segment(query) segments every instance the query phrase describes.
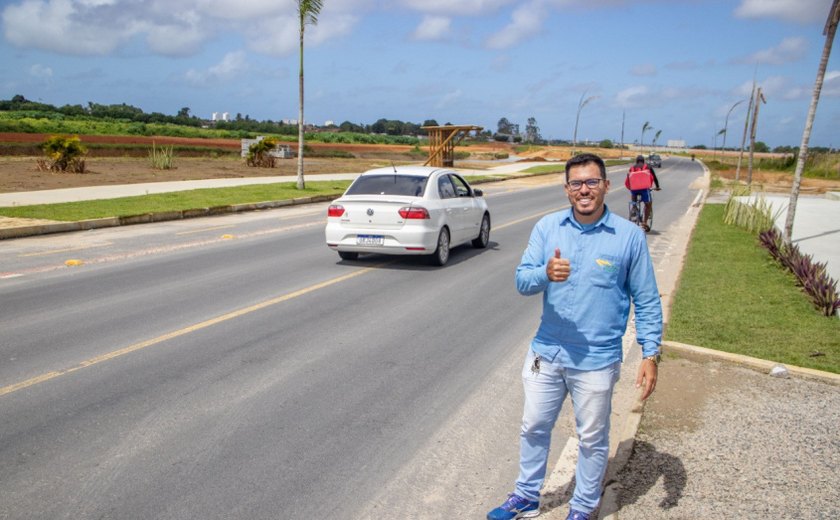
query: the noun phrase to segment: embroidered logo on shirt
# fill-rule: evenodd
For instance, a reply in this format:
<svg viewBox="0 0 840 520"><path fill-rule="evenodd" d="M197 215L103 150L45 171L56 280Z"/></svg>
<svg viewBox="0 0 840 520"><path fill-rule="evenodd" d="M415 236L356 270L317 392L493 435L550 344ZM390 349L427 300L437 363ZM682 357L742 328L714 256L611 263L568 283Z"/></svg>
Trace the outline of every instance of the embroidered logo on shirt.
<svg viewBox="0 0 840 520"><path fill-rule="evenodd" d="M609 272L613 272L617 271L617 266L608 260L598 258L595 263L602 268L602 270Z"/></svg>

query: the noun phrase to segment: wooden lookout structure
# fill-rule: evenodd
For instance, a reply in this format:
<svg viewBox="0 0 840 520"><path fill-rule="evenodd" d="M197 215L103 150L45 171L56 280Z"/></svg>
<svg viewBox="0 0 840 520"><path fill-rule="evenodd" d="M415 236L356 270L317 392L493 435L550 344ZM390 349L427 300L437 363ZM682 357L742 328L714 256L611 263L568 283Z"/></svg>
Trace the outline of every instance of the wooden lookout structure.
<svg viewBox="0 0 840 520"><path fill-rule="evenodd" d="M429 135L429 157L423 166L450 167L454 167L454 147L458 144L474 129L477 133L481 131L483 127L472 125L448 125L444 126L423 126L422 129L427 130Z"/></svg>

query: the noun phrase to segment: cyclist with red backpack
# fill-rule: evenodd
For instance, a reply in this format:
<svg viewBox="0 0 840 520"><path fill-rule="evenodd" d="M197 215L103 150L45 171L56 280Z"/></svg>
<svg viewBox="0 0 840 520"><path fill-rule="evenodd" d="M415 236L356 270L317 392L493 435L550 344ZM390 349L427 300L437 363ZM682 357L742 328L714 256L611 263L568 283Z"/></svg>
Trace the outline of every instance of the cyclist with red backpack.
<svg viewBox="0 0 840 520"><path fill-rule="evenodd" d="M651 188L655 185L655 190L660 191L659 182L652 167L645 162L644 156L638 155L636 159L635 165L631 167L625 180L625 185L631 192L631 201L638 196L645 206L644 214L645 230L650 231L649 225L647 225L651 215L652 207Z"/></svg>

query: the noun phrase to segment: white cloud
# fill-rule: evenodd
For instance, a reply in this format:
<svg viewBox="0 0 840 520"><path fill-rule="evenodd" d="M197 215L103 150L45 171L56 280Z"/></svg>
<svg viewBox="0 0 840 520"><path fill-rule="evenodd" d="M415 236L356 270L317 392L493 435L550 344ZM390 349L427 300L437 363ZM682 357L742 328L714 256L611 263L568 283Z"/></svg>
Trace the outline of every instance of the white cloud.
<svg viewBox="0 0 840 520"><path fill-rule="evenodd" d="M448 16L454 16L458 15L465 16L485 15L507 5L515 4L517 0L405 0L399 2L405 7L409 9L425 13Z"/></svg>
<svg viewBox="0 0 840 520"><path fill-rule="evenodd" d="M840 70L836 70L834 71L827 71L824 78L824 82L822 87L821 94L828 97L840 97Z"/></svg>
<svg viewBox="0 0 840 520"><path fill-rule="evenodd" d="M107 55L132 41L138 36L143 37L152 53L170 56L185 56L197 53L208 39L224 33L239 32L248 40L252 49L278 55L288 55L297 47L298 31L294 0L152 0L141 2L134 0L15 0L2 9L2 23L6 40L16 46L74 55ZM359 12L374 0L336 0L326 3L316 25L306 27L307 43L315 45L348 34L358 21Z"/></svg>
<svg viewBox="0 0 840 520"><path fill-rule="evenodd" d="M85 21L85 13L100 6L93 5L75 4L69 0L25 0L17 5L9 5L3 10L2 19L6 39L13 44L22 47L31 47L65 54L88 55L103 55L109 53L133 35L131 28L103 25L99 27L92 27Z"/></svg>
<svg viewBox="0 0 840 520"><path fill-rule="evenodd" d="M234 79L240 76L248 70L246 54L241 51L226 54L220 62L203 71L191 69L186 72L185 77L188 82L196 86L209 86Z"/></svg>
<svg viewBox="0 0 840 520"><path fill-rule="evenodd" d="M249 48L256 52L277 56L287 56L299 51L299 23L297 17L293 15L286 15L266 19L252 24L253 30L246 33ZM323 15L319 17L318 24L313 26L307 26L305 30L305 45L317 45L326 41L342 37L350 33L358 22L359 17L355 15L341 14L332 14L328 16Z"/></svg>
<svg viewBox="0 0 840 520"><path fill-rule="evenodd" d="M463 93L460 89L453 91L446 94L437 102L434 108L440 110L452 105L458 101L462 97Z"/></svg>
<svg viewBox="0 0 840 520"><path fill-rule="evenodd" d="M35 64L30 67L29 72L30 75L36 78L43 79L50 79L53 75L53 70L49 67L38 64Z"/></svg>
<svg viewBox="0 0 840 520"><path fill-rule="evenodd" d="M776 18L786 21L792 20L800 23L817 22L825 23L830 9L832 0L743 0L735 11L735 16L743 18Z"/></svg>
<svg viewBox="0 0 840 520"><path fill-rule="evenodd" d="M540 32L543 22L547 16L542 1L536 0L522 5L512 13L512 20L508 25L498 32L490 36L485 43L488 48L495 49L503 49L508 48L518 43L523 40L533 36Z"/></svg>
<svg viewBox="0 0 840 520"><path fill-rule="evenodd" d="M630 73L635 76L644 76L642 77L651 76L655 76L657 73L657 69L655 65L650 63L646 63L637 65L631 68Z"/></svg>
<svg viewBox="0 0 840 520"><path fill-rule="evenodd" d="M616 101L617 105L623 108L632 108L646 106L651 102L650 90L647 86L643 86L633 86L616 93Z"/></svg>
<svg viewBox="0 0 840 520"><path fill-rule="evenodd" d="M435 41L445 39L449 36L451 29L451 20L449 17L437 16L425 16L412 35L413 39L418 40L424 40Z"/></svg>
<svg viewBox="0 0 840 520"><path fill-rule="evenodd" d="M736 60L740 63L781 65L787 63L799 61L806 53L808 44L804 38L794 37L789 37L782 40L779 45L759 51L749 56Z"/></svg>

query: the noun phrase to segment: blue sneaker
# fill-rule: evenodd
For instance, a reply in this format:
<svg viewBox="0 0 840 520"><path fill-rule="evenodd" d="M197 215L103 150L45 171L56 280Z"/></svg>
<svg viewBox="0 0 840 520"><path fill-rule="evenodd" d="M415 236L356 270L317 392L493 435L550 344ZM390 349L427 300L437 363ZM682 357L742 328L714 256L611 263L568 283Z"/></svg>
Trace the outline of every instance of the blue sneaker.
<svg viewBox="0 0 840 520"><path fill-rule="evenodd" d="M590 520L590 513L585 513L574 509L570 509L569 513L566 520Z"/></svg>
<svg viewBox="0 0 840 520"><path fill-rule="evenodd" d="M523 518L533 518L540 514L538 501L532 501L522 497L512 492L504 503L487 514L487 520L511 520Z"/></svg>

